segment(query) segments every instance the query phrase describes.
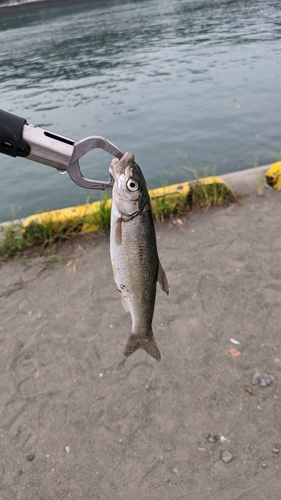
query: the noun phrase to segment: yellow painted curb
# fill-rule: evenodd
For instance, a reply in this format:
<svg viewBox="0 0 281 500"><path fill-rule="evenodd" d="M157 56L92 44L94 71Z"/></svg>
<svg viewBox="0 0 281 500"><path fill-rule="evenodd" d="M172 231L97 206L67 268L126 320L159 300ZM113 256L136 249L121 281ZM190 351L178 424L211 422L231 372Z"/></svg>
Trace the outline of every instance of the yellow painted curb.
<svg viewBox="0 0 281 500"><path fill-rule="evenodd" d="M60 224L69 226L76 223L80 218L81 224L81 233L91 232L97 230L98 226L91 222L91 218L94 218L94 215L99 212L101 204L105 204L104 209L111 209L112 199L99 201L88 204L61 209L28 216L22 224L26 227L32 223L45 224L53 224L56 229ZM220 185L224 185L230 193L231 189L225 181L219 177L215 176L212 176L189 182L180 183L164 187L149 190L149 194L153 205L153 201L160 198L167 197L179 198L186 197L190 193L192 186L198 182L206 186L214 184Z"/></svg>
<svg viewBox="0 0 281 500"><path fill-rule="evenodd" d="M53 224L54 229L61 225L70 226L76 223L80 220L81 222L81 233L96 231L99 227L91 222L91 218L94 219L95 214L99 212L100 205L104 203L106 208L111 209L112 199L107 200L94 202L94 203L60 209L46 212L29 216L23 222L23 226L28 227L31 223L46 224Z"/></svg>
<svg viewBox="0 0 281 500"><path fill-rule="evenodd" d="M274 189L281 189L281 161L278 161L271 165L269 169L267 171L265 175L267 184Z"/></svg>

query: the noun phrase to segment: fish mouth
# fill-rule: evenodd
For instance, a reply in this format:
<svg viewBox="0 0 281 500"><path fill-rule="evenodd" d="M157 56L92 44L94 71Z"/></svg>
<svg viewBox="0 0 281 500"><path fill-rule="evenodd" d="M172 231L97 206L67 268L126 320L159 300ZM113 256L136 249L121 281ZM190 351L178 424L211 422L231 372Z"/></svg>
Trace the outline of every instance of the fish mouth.
<svg viewBox="0 0 281 500"><path fill-rule="evenodd" d="M115 179L116 179L117 175L124 173L127 166L133 166L135 161L134 155L130 153L126 152L119 161L116 157L113 159L109 167L109 172L111 176Z"/></svg>
<svg viewBox="0 0 281 500"><path fill-rule="evenodd" d="M113 164L118 162L118 161L116 158L112 160L110 165L109 167L109 171L110 175L114 180L115 178L115 173L114 166Z"/></svg>

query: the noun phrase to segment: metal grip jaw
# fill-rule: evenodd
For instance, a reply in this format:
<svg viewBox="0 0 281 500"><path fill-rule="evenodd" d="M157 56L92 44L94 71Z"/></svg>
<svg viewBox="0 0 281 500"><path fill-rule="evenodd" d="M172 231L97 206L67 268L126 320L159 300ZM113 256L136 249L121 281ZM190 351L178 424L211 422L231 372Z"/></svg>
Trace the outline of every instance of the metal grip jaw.
<svg viewBox="0 0 281 500"><path fill-rule="evenodd" d="M84 177L81 172L79 164L79 159L91 150L97 148L101 149L118 158L121 159L124 153L112 143L106 139L100 136L91 136L74 143L73 153L69 164L67 168L67 171L70 177L78 186L83 187L87 189L102 190L108 190L112 189L114 181L111 175L110 180L107 182L91 180Z"/></svg>
<svg viewBox="0 0 281 500"><path fill-rule="evenodd" d="M99 148L120 159L124 153L116 146L105 138L98 136L91 136L76 142L71 139L61 136L32 125L25 124L23 128L23 137L30 146L30 153L28 159L53 167L62 172L67 171L72 181L79 186L87 189L100 190L108 190L112 189L113 183L112 177L108 182L88 179L83 176L80 169L79 159L92 149Z"/></svg>
<svg viewBox="0 0 281 500"><path fill-rule="evenodd" d="M112 143L103 137L97 136L91 136L83 139L77 142L73 140L27 123L25 119L1 110L0 111L0 152L14 157L19 156L25 157L30 160L53 167L62 172L67 171L70 177L77 185L88 189L101 190L112 189L114 180L111 175L109 182L87 179L82 175L79 164L79 159L92 149L99 148L120 159L121 159L124 153Z"/></svg>

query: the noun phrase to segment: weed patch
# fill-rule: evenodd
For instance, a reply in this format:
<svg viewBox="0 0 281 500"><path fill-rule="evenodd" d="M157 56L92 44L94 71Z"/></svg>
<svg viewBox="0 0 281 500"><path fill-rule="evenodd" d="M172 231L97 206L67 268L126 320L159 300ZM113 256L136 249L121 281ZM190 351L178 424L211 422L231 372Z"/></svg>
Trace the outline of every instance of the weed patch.
<svg viewBox="0 0 281 500"><path fill-rule="evenodd" d="M111 209L111 202L109 199L109 194L105 193L102 198L100 202L97 210L86 216L83 219L84 226L83 227L84 231L90 231L91 228L95 229L98 235L105 235L108 231L110 227Z"/></svg>
<svg viewBox="0 0 281 500"><path fill-rule="evenodd" d="M188 206L186 196L176 195L171 195L163 193L165 194L155 197L151 197L151 203L154 216L156 221L163 221L168 218L170 218L176 215L180 216L185 214L188 210Z"/></svg>
<svg viewBox="0 0 281 500"><path fill-rule="evenodd" d="M55 244L71 238L79 233L83 225L83 221L79 220L72 220L68 223L60 223L55 226L51 220L46 220L45 223L41 223L33 222L26 226L20 221L7 226L0 227L0 232L3 234L0 242L0 260L6 260L11 257L22 254L30 249L34 249L34 253L40 253L47 246Z"/></svg>
<svg viewBox="0 0 281 500"><path fill-rule="evenodd" d="M111 207L111 201L106 194L99 203L94 205L92 209L85 211L85 215L71 217L62 221L50 215L40 219L40 223L32 219L27 225L19 221L6 226L0 226L0 232L3 236L0 240L0 261L5 261L12 257L25 254L30 250L33 256L41 254L44 249L70 239L82 233L94 231L99 235L103 235L107 233L110 227ZM163 221L168 218L187 215L192 211L224 205L237 201L230 189L216 176L184 183L185 190L182 185L176 185L175 190L165 192L165 188L152 192L151 201L153 213L156 221Z"/></svg>
<svg viewBox="0 0 281 500"><path fill-rule="evenodd" d="M191 184L191 191L189 197L190 208L194 211L199 210L203 208L211 208L228 205L230 203L237 202L237 199L228 187L223 183L211 178L204 179L195 181Z"/></svg>

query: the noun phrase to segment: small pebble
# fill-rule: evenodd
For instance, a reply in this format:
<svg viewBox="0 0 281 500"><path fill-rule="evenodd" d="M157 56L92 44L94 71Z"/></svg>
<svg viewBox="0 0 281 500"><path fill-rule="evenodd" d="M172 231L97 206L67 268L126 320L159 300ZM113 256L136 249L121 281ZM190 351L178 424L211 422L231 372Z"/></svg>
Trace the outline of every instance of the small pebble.
<svg viewBox="0 0 281 500"><path fill-rule="evenodd" d="M229 463L234 459L233 454L228 451L224 451L222 454L221 458L224 463Z"/></svg>
<svg viewBox="0 0 281 500"><path fill-rule="evenodd" d="M234 344L238 345L242 344L240 342L233 338L229 339L230 342Z"/></svg>
<svg viewBox="0 0 281 500"><path fill-rule="evenodd" d="M218 436L214 435L215 436L210 436L209 435L208 440L210 443L214 443L218 440Z"/></svg>
<svg viewBox="0 0 281 500"><path fill-rule="evenodd" d="M254 373L254 374L252 378L252 385L258 385L260 382L262 376L261 375L259 372L258 372Z"/></svg>
<svg viewBox="0 0 281 500"><path fill-rule="evenodd" d="M223 444L229 442L230 440L224 437L225 436L220 436L220 442Z"/></svg>
<svg viewBox="0 0 281 500"><path fill-rule="evenodd" d="M268 377L261 377L260 381L259 383L261 387L266 387L271 385L272 383L271 379Z"/></svg>
<svg viewBox="0 0 281 500"><path fill-rule="evenodd" d="M275 448L271 448L273 449L271 450L273 454L279 454L279 449Z"/></svg>
<svg viewBox="0 0 281 500"><path fill-rule="evenodd" d="M28 454L26 458L27 458L28 461L33 461L35 457L36 456L32 453L31 453L29 454Z"/></svg>
<svg viewBox="0 0 281 500"><path fill-rule="evenodd" d="M65 446L65 452L69 454L70 452L70 447L69 446Z"/></svg>
<svg viewBox="0 0 281 500"><path fill-rule="evenodd" d="M265 468L267 468L267 464L266 463L262 463L262 467Z"/></svg>

